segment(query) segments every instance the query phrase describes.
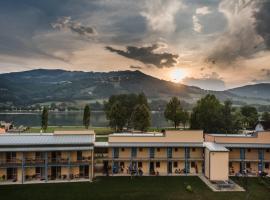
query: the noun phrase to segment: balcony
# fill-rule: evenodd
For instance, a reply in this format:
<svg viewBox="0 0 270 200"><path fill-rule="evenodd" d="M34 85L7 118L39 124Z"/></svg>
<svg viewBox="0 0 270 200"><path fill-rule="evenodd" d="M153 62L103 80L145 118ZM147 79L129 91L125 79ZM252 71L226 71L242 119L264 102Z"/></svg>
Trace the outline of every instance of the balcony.
<svg viewBox="0 0 270 200"><path fill-rule="evenodd" d="M39 158L33 158L35 159L31 158L25 158L24 164L26 165L24 166L31 166L44 165L45 163L45 159Z"/></svg>
<svg viewBox="0 0 270 200"><path fill-rule="evenodd" d="M12 159L8 159L0 160L0 167L18 167L22 166L22 161L23 160L14 158Z"/></svg>

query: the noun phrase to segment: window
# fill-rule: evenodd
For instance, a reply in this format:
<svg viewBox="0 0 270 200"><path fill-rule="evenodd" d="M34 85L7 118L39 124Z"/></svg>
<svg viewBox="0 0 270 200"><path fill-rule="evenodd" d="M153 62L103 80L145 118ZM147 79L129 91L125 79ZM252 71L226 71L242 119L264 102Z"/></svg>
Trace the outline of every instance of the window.
<svg viewBox="0 0 270 200"><path fill-rule="evenodd" d="M82 153L82 151L77 151L77 159L78 161L83 160Z"/></svg>
<svg viewBox="0 0 270 200"><path fill-rule="evenodd" d="M270 150L268 149L266 149L266 152L270 152Z"/></svg>
<svg viewBox="0 0 270 200"><path fill-rule="evenodd" d="M232 168L233 167L232 162L229 162L229 167Z"/></svg>
<svg viewBox="0 0 270 200"><path fill-rule="evenodd" d="M160 152L160 148L157 148L157 152Z"/></svg>
<svg viewBox="0 0 270 200"><path fill-rule="evenodd" d="M192 148L192 152L195 152L196 150L196 148Z"/></svg>
<svg viewBox="0 0 270 200"><path fill-rule="evenodd" d="M248 152L251 152L251 149L248 149Z"/></svg>
<svg viewBox="0 0 270 200"><path fill-rule="evenodd" d="M35 169L35 173L39 175L41 174L41 167L36 167Z"/></svg>
<svg viewBox="0 0 270 200"><path fill-rule="evenodd" d="M176 151L174 152L178 152L178 148L173 149Z"/></svg>
<svg viewBox="0 0 270 200"><path fill-rule="evenodd" d="M141 168L143 167L142 162L138 162L138 167Z"/></svg>
<svg viewBox="0 0 270 200"><path fill-rule="evenodd" d="M124 152L125 150L125 148L121 148L121 151Z"/></svg>
<svg viewBox="0 0 270 200"><path fill-rule="evenodd" d="M156 168L160 168L160 162L156 162Z"/></svg>
<svg viewBox="0 0 270 200"><path fill-rule="evenodd" d="M231 148L229 148L229 151L232 152L234 150Z"/></svg>
<svg viewBox="0 0 270 200"><path fill-rule="evenodd" d="M178 162L173 162L173 167L176 168L178 167Z"/></svg>
<svg viewBox="0 0 270 200"><path fill-rule="evenodd" d="M246 168L250 168L250 162L247 162L246 164Z"/></svg>
<svg viewBox="0 0 270 200"><path fill-rule="evenodd" d="M139 152L142 152L143 150L143 148L139 148Z"/></svg>
<svg viewBox="0 0 270 200"><path fill-rule="evenodd" d="M265 163L265 169L269 169L269 163Z"/></svg>
<svg viewBox="0 0 270 200"><path fill-rule="evenodd" d="M193 160L191 163L191 167L194 168L195 166L195 162Z"/></svg>

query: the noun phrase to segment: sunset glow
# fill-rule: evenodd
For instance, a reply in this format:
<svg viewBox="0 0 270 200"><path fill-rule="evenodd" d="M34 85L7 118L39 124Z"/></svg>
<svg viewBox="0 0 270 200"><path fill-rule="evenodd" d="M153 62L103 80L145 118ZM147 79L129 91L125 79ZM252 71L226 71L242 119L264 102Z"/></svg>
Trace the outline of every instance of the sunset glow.
<svg viewBox="0 0 270 200"><path fill-rule="evenodd" d="M180 69L174 69L176 70L172 70L170 74L171 81L172 81L177 83L182 81L183 79L184 78L185 78L187 74L184 70Z"/></svg>

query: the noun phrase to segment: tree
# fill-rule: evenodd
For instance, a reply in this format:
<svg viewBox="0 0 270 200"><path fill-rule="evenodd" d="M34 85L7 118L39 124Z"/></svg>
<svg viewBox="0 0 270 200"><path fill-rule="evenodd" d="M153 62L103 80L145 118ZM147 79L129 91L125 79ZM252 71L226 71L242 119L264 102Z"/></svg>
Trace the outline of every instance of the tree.
<svg viewBox="0 0 270 200"><path fill-rule="evenodd" d="M88 105L86 105L84 109L83 120L83 125L84 125L86 129L88 129L90 124L90 119L91 113L90 106Z"/></svg>
<svg viewBox="0 0 270 200"><path fill-rule="evenodd" d="M144 105L148 107L149 109L149 105L147 99L147 98L143 92L139 94L137 98L137 104L142 105Z"/></svg>
<svg viewBox="0 0 270 200"><path fill-rule="evenodd" d="M107 118L108 118L110 122L109 123L110 126L115 129L116 132L122 131L124 126L125 126L126 122L126 116L122 113L125 113L125 108L121 106L120 102L117 101L111 106L110 110L107 114Z"/></svg>
<svg viewBox="0 0 270 200"><path fill-rule="evenodd" d="M182 119L182 114L183 112L180 101L177 97L173 97L166 106L165 110L164 115L166 119L173 122L175 129L178 127Z"/></svg>
<svg viewBox="0 0 270 200"><path fill-rule="evenodd" d="M255 107L249 106L244 106L242 107L241 108L241 113L243 116L243 120L245 128L253 128L258 120L258 113Z"/></svg>
<svg viewBox="0 0 270 200"><path fill-rule="evenodd" d="M222 115L223 121L222 119L223 125L223 131L221 132L230 133L232 132L234 128L233 127L233 123L232 106L232 102L230 100L226 100L224 103L224 105L222 107Z"/></svg>
<svg viewBox="0 0 270 200"><path fill-rule="evenodd" d="M144 104L139 105L139 103L135 108L135 109L132 115L132 123L134 128L143 132L143 131L147 131L151 123L151 118L149 108Z"/></svg>
<svg viewBox="0 0 270 200"><path fill-rule="evenodd" d="M186 125L189 120L189 113L187 111L183 111L182 116L182 123L185 130L186 126Z"/></svg>
<svg viewBox="0 0 270 200"><path fill-rule="evenodd" d="M263 112L261 118L261 120L268 122L270 122L270 116L269 112L265 111L267 112Z"/></svg>
<svg viewBox="0 0 270 200"><path fill-rule="evenodd" d="M149 107L146 96L142 93L138 95L136 94L128 94L112 95L107 102L104 102L104 110L106 114L107 119L109 120L113 127L115 127L115 119L111 116L116 116L111 114L112 108L115 104L120 107L122 108L118 110L118 114L122 116L120 117L123 118L123 122L121 119L121 123L122 129L125 125L128 128L132 128L132 115L137 105L145 105L148 109Z"/></svg>
<svg viewBox="0 0 270 200"><path fill-rule="evenodd" d="M218 99L213 95L209 94L198 101L196 105L193 109L193 111L190 118L190 125L191 129L202 129L205 131L203 132L212 133L216 133L221 132L222 126L221 121L222 123L222 109L221 111L222 106Z"/></svg>
<svg viewBox="0 0 270 200"><path fill-rule="evenodd" d="M42 130L46 132L48 125L48 108L45 106L43 109L41 117L41 126Z"/></svg>

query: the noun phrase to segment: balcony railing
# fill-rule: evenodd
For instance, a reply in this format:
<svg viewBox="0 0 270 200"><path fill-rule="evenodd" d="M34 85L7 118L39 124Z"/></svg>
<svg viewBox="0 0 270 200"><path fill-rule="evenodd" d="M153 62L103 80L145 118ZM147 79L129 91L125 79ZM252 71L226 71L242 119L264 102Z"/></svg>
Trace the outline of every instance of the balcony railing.
<svg viewBox="0 0 270 200"><path fill-rule="evenodd" d="M12 159L6 159L0 160L0 166L6 166L10 167L8 166L12 167L21 166L22 164L22 160L14 158Z"/></svg>
<svg viewBox="0 0 270 200"><path fill-rule="evenodd" d="M156 160L160 160L158 161L167 160L185 160L185 157L170 157L170 158L166 156L159 156L157 157L151 157L153 158L149 157L116 157L118 158L109 157L108 160L126 161L134 160L135 161L139 161ZM203 160L203 157L189 157L191 158L187 158L187 160Z"/></svg>

